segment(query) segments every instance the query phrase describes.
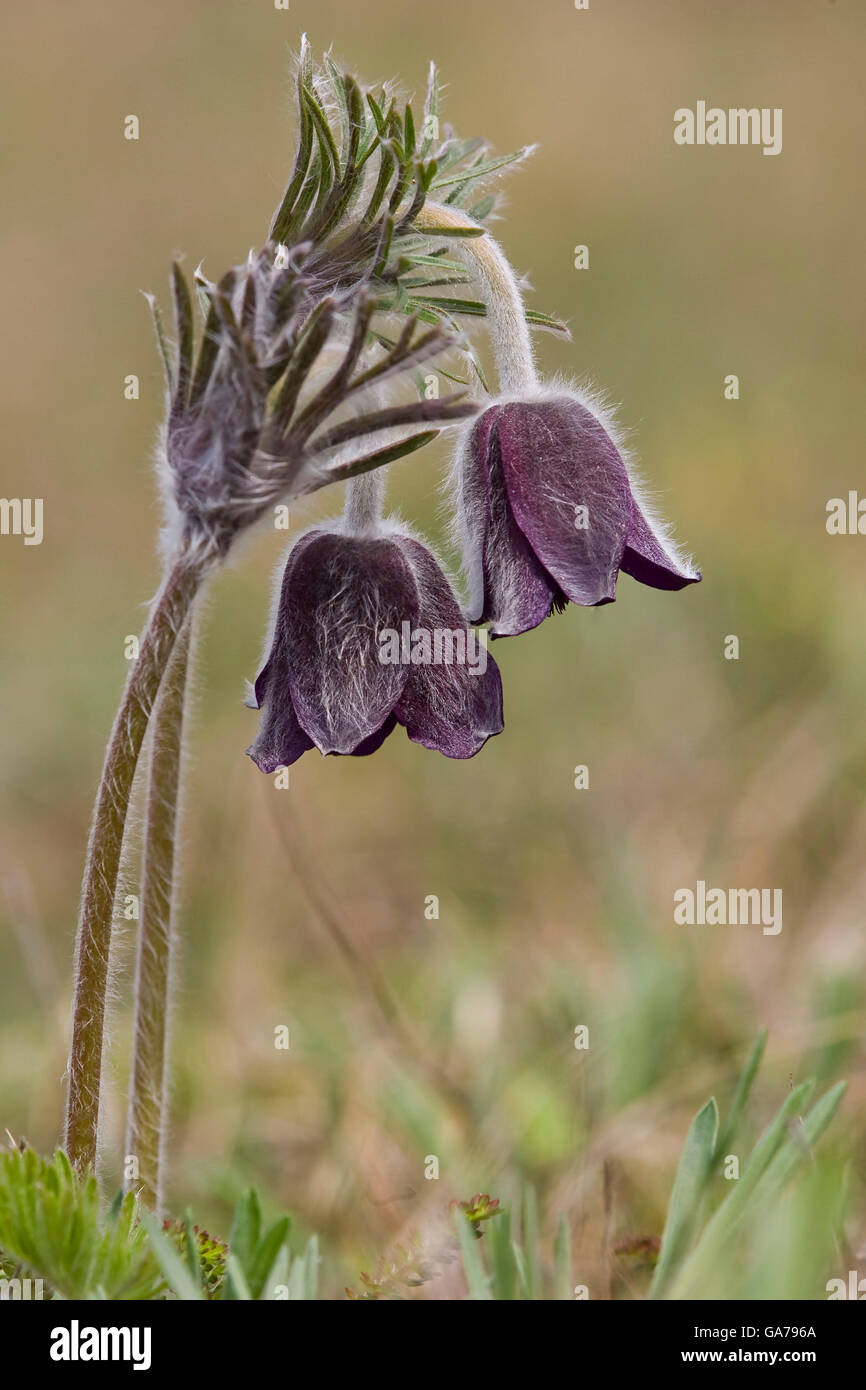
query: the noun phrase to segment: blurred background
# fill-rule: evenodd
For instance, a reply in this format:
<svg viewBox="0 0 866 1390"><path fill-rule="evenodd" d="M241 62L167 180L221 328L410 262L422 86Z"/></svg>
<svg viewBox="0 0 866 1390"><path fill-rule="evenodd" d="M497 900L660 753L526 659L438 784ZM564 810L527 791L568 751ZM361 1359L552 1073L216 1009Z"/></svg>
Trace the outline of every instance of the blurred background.
<svg viewBox="0 0 866 1390"><path fill-rule="evenodd" d="M660 1234L675 1165L690 1118L711 1092L727 1105L751 1038L766 1024L770 1043L746 1120L752 1137L804 1075L850 1086L825 1151L844 1185L843 1248L780 1262L778 1231L752 1264L763 1294L823 1297L824 1280L866 1260L864 901L866 897L866 538L826 534L826 501L863 489L863 64L866 12L851 0L595 1L582 13L568 1L292 1L287 13L262 0L18 6L5 17L2 272L3 495L44 497L44 544L2 537L0 1124L46 1151L60 1136L75 920L87 825L105 742L126 673L124 637L139 630L158 578L152 454L163 388L143 289L163 298L173 254L216 277L264 238L294 153L289 63L302 32L368 83L395 75L421 102L431 57L446 81L443 115L463 137L483 135L501 152L538 141L537 155L506 179L501 239L538 309L567 318L574 341L538 338L544 370L593 378L617 403L658 501L706 577L678 596L621 580L615 606L567 612L495 651L505 685L506 731L466 765L448 761L395 734L371 760L302 758L282 792L244 756L257 716L242 706L243 680L256 674L282 536L262 535L212 585L203 630L189 745L169 1205L224 1233L232 1200L250 1182L323 1241L323 1287L334 1296L458 1200L486 1191L508 1204L526 1182L538 1191L545 1240L564 1211L572 1224L574 1278L598 1297L639 1295L647 1272L623 1244ZM784 108L784 149L675 147L672 112L697 103ZM784 928L673 926L673 892L702 878L714 886L782 888ZM117 958L105 1164L110 1183L119 1179L134 943L131 922ZM439 486L448 457L440 443L393 468L390 493L404 515L444 548ZM340 505L330 494L296 515L298 527ZM138 114L140 141L123 140L123 119ZM124 400L126 374L140 376L140 400ZM274 1028L290 1027L290 1051L274 1050ZM573 269L575 245L589 246L590 269ZM739 376L740 400L725 400L724 377ZM574 789L575 765L589 766L589 789ZM739 636L739 661L723 656L729 634ZM589 1027L589 1049L574 1049L576 1026ZM438 921L424 918L428 895L439 897Z"/></svg>

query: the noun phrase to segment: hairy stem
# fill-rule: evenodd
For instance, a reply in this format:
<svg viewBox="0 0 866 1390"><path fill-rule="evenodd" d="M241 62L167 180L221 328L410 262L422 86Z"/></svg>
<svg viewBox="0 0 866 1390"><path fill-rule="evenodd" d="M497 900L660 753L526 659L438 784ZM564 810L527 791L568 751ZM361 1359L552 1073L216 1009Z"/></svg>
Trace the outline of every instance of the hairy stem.
<svg viewBox="0 0 866 1390"><path fill-rule="evenodd" d="M454 237L450 249L464 264L477 285L487 311L487 321L495 356L501 391L518 393L535 387L538 381L529 329L526 322L523 298L512 268L497 241L486 230L484 236ZM477 227L461 210L428 201L416 218L415 225L419 231L465 230Z"/></svg>
<svg viewBox="0 0 866 1390"><path fill-rule="evenodd" d="M70 1161L80 1170L92 1168L96 1161L106 1000L113 915L126 820L138 758L150 716L169 659L202 578L202 570L181 553L169 570L156 600L112 730L94 808L83 885L77 936L72 1038L68 1067L68 1088L65 1142Z"/></svg>
<svg viewBox="0 0 866 1390"><path fill-rule="evenodd" d="M381 518L385 491L385 477L387 470L384 466L370 472L349 479L346 488L344 514L344 521L351 534L360 535L374 530Z"/></svg>
<svg viewBox="0 0 866 1390"><path fill-rule="evenodd" d="M146 1206L161 1211L164 1177L164 1149L167 1114L169 1009L173 964L173 923L175 884L175 851L187 683L195 617L191 614L178 638L161 686L151 725L151 744L143 857L135 984L134 1038L126 1139L126 1159L137 1160L137 1176L129 1182Z"/></svg>

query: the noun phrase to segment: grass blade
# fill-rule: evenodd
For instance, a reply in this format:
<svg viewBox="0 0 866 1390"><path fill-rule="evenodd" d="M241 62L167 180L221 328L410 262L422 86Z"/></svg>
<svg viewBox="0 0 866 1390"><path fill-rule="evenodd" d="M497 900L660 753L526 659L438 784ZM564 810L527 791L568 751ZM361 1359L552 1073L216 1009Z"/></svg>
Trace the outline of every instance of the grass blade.
<svg viewBox="0 0 866 1390"><path fill-rule="evenodd" d="M457 1211L455 1217L462 1256L463 1268L466 1276L470 1299L476 1301L491 1301L490 1276L486 1273L479 1248L480 1242L462 1211Z"/></svg>
<svg viewBox="0 0 866 1390"><path fill-rule="evenodd" d="M715 1099L711 1098L695 1116L686 1138L670 1198L659 1258L649 1293L649 1298L658 1298L665 1290L688 1244L711 1170L716 1147L719 1121L718 1109Z"/></svg>
<svg viewBox="0 0 866 1390"><path fill-rule="evenodd" d="M554 1264L555 1270L554 1277L555 1287L554 1298L560 1301L570 1301L572 1297L571 1266L571 1236L567 1216L563 1213L560 1219L554 1245Z"/></svg>
<svg viewBox="0 0 866 1390"><path fill-rule="evenodd" d="M193 1280L189 1267L167 1237L156 1220L148 1213L142 1212L141 1219L149 1238L150 1244L164 1277L177 1298L186 1301L202 1301L203 1297L199 1283Z"/></svg>

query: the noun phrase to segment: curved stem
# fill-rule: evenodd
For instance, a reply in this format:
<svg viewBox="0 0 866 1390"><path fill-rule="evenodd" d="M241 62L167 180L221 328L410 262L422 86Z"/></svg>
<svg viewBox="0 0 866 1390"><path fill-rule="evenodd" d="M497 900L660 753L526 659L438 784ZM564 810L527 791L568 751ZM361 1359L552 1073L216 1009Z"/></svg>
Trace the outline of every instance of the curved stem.
<svg viewBox="0 0 866 1390"><path fill-rule="evenodd" d="M385 483L386 467L382 467L349 479L346 486L344 514L344 522L350 534L359 535L374 530L381 518L385 491Z"/></svg>
<svg viewBox="0 0 866 1390"><path fill-rule="evenodd" d="M495 356L501 391L518 393L535 388L538 382L533 349L521 292L512 268L497 241L485 229L484 236L454 237L450 249L464 264L477 284L487 311L487 320ZM477 225L458 209L445 205L427 202L414 221L418 231L478 230Z"/></svg>
<svg viewBox="0 0 866 1390"><path fill-rule="evenodd" d="M83 885L77 937L72 1037L68 1068L69 1078L65 1141L69 1158L78 1169L93 1168L96 1158L105 1013L113 914L126 820L138 757L153 705L178 634L182 628L202 576L201 568L181 554L167 575L154 606L112 730L94 808Z"/></svg>
<svg viewBox="0 0 866 1390"><path fill-rule="evenodd" d="M159 1212L162 1208L165 1130L167 1117L169 1002L171 995L176 838L187 683L195 617L191 614L178 638L161 687L151 726L151 747L144 842L136 968L133 1054L126 1136L126 1159L137 1159L137 1176L130 1182L145 1205Z"/></svg>

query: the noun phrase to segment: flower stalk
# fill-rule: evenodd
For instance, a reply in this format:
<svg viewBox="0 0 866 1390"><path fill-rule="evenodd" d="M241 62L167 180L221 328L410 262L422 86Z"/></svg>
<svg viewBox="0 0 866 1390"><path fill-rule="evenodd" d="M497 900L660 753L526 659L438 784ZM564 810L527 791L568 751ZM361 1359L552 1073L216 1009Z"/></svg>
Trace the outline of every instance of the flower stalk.
<svg viewBox="0 0 866 1390"><path fill-rule="evenodd" d="M145 1205L160 1212L163 1204L165 1138L168 1115L168 1055L174 933L173 919L176 888L176 835L178 830L184 721L188 679L194 636L195 615L191 613L176 643L161 688L152 722L136 965L133 1057L126 1135L126 1160L135 1159L137 1173L129 1182Z"/></svg>
<svg viewBox="0 0 866 1390"><path fill-rule="evenodd" d="M202 579L202 570L182 552L171 566L156 600L111 733L96 800L83 882L77 941L71 1048L68 1067L68 1089L65 1134L66 1151L73 1165L81 1171L95 1167L100 1109L100 1089L113 916L126 822L139 753L165 671Z"/></svg>
<svg viewBox="0 0 866 1390"><path fill-rule="evenodd" d="M453 253L464 265L477 286L483 302L498 374L500 392L530 392L538 383L534 352L522 294L512 267L498 243L487 230L481 229L458 209L428 201L415 220L419 231L454 234Z"/></svg>

